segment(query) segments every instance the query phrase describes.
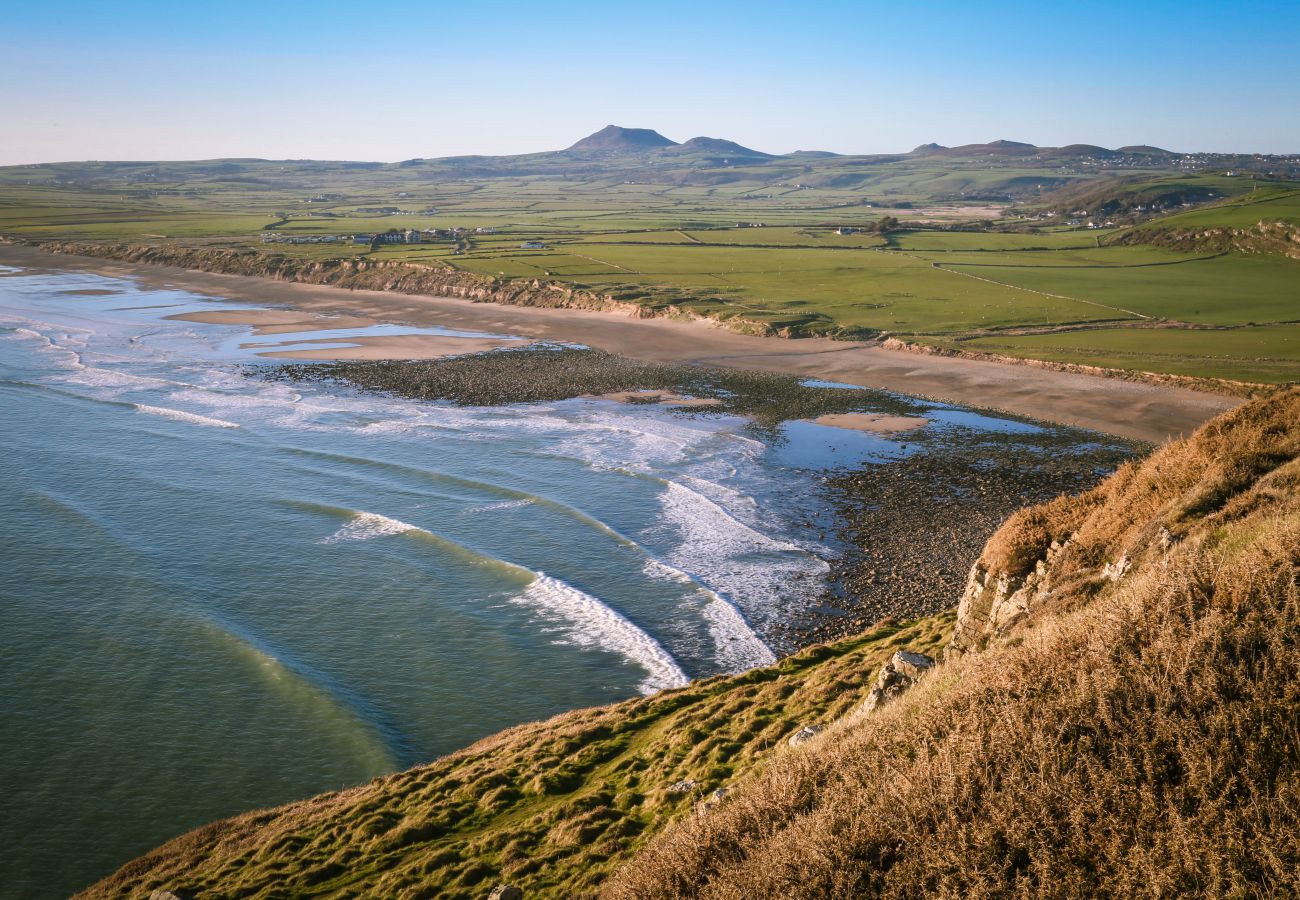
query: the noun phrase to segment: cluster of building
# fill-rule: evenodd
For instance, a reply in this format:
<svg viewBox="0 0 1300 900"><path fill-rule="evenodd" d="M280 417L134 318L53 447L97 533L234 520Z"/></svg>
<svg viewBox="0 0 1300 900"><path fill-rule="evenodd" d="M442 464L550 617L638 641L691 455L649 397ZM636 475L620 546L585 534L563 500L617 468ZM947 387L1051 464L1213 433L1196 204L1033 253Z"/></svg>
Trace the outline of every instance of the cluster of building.
<svg viewBox="0 0 1300 900"><path fill-rule="evenodd" d="M347 242L353 236L343 235L287 235L274 232L266 232L261 235L261 242L265 244L313 244Z"/></svg>
<svg viewBox="0 0 1300 900"><path fill-rule="evenodd" d="M376 234L355 234L351 236L351 241L354 245L382 243L393 244L418 244L424 240L422 233L411 228L404 231L394 230Z"/></svg>
<svg viewBox="0 0 1300 900"><path fill-rule="evenodd" d="M393 229L378 233L363 233L336 235L311 235L285 234L277 232L264 232L259 236L263 244L301 244L350 243L354 245L397 244L419 244L427 241L446 240L457 240L468 231L462 227L438 228L429 227L418 231L414 229ZM545 249L545 244L539 241L527 241L521 245L521 249ZM495 229L491 227L477 227L474 232L480 234L495 234ZM332 217L332 213L308 214L312 217Z"/></svg>

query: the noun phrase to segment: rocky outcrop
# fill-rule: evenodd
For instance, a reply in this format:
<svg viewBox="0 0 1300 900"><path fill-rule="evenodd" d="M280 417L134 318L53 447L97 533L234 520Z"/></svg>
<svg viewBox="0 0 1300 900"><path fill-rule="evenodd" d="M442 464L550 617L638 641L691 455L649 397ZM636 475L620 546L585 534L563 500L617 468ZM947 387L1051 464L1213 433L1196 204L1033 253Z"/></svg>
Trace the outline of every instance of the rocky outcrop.
<svg viewBox="0 0 1300 900"><path fill-rule="evenodd" d="M1283 221L1261 221L1247 228L1213 227L1165 227L1151 226L1129 230L1113 238L1113 244L1147 244L1185 251L1208 251L1278 255L1300 260L1300 225Z"/></svg>
<svg viewBox="0 0 1300 900"><path fill-rule="evenodd" d="M946 655L953 656L983 647L991 637L1005 633L1028 615L1031 609L1051 590L1053 582L1052 563L1065 551L1069 540L1052 542L1043 558L1038 560L1031 571L1023 574L1014 574L986 567L985 560L978 561L973 567L958 607L957 622L953 637L945 651Z"/></svg>
<svg viewBox="0 0 1300 900"><path fill-rule="evenodd" d="M522 900L523 896L521 889L513 885L505 884L499 884L493 888L488 896L488 900Z"/></svg>
<svg viewBox="0 0 1300 900"><path fill-rule="evenodd" d="M695 814L701 816L706 815L712 810L717 807L728 794L728 789L720 787L715 789L705 798L697 802L695 806Z"/></svg>
<svg viewBox="0 0 1300 900"><path fill-rule="evenodd" d="M935 659L926 654L905 650L900 650L894 654L882 669L875 684L861 707L861 711L865 713L870 712L895 699L919 681L936 663Z"/></svg>

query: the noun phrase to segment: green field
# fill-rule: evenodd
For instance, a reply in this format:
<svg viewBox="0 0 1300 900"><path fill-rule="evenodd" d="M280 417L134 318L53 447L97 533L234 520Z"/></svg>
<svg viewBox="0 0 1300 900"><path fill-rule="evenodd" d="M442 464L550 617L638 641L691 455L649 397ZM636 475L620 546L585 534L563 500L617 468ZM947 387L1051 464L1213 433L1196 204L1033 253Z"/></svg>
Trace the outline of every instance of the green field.
<svg viewBox="0 0 1300 900"><path fill-rule="evenodd" d="M1148 330L1133 328L1070 332L1052 335L1008 336L976 339L962 343L960 347L1014 356L1072 362L1122 369L1143 368L1174 374L1251 381L1293 381L1300 370L1300 325L1290 324L1222 330Z"/></svg>
<svg viewBox="0 0 1300 900"><path fill-rule="evenodd" d="M0 169L0 234L16 238L168 243L191 247L242 248L312 260L355 257L445 265L480 275L561 281L662 309L667 306L789 334L895 335L922 342L1167 373L1212 375L1268 382L1300 380L1291 323L1300 320L1300 262L1280 256L1223 255L1118 242L1129 230L1029 225L1023 212L989 223L999 208L980 193L1066 185L1072 190L1109 184L1058 164L943 157L774 159L718 170L691 159L662 175L628 171L549 172L556 155L515 158L508 174L468 173L441 159L397 165L269 162L70 164ZM1219 174L1190 175L1155 172L1126 175L1115 190L1141 197L1177 190L1230 198L1135 226L1253 224L1262 219L1300 222L1300 184L1256 181ZM457 236L414 245L262 244L266 232L287 236L346 235L408 229L461 229ZM1141 327L1156 319L1196 325L1235 326L1233 332ZM899 217L905 226L882 236L873 229L883 216ZM411 214L383 216L358 210L390 206ZM521 250L524 241L543 241L543 250ZM1100 321L1114 328L1069 330Z"/></svg>

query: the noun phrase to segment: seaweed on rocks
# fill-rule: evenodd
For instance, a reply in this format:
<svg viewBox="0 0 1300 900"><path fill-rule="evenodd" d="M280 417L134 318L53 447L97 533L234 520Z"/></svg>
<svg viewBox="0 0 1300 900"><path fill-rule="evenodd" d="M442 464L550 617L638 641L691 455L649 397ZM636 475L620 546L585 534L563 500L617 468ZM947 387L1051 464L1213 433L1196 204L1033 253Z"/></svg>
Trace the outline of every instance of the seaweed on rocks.
<svg viewBox="0 0 1300 900"><path fill-rule="evenodd" d="M751 417L758 426L771 428L783 421L865 409L897 415L921 415L925 406L897 394L862 388L809 387L797 376L761 371L643 362L597 350L555 345L514 350L508 349L430 360L345 361L314 364L296 363L254 370L264 377L279 380L332 381L409 398L482 406L559 400L628 391L657 390L719 401L715 406L678 411L684 414L725 413Z"/></svg>
<svg viewBox="0 0 1300 900"><path fill-rule="evenodd" d="M963 427L908 437L922 446L910 456L829 475L825 483L839 523L838 537L844 550L831 563L830 586L823 605L790 619L785 626L803 643L837 639L886 620L911 620L943 611L961 594L968 574L989 537L1015 510L1062 495L1092 489L1123 463L1147 451L1146 446L1072 428L1052 427L1033 434L988 432Z"/></svg>

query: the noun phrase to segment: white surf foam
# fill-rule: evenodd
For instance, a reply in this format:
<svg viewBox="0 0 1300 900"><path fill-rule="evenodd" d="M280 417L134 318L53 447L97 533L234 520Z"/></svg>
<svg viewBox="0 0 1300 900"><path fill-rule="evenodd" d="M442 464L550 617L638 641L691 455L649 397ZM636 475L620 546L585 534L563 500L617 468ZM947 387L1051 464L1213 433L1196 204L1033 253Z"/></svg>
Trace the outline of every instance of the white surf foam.
<svg viewBox="0 0 1300 900"><path fill-rule="evenodd" d="M683 686L689 682L689 678L673 658L656 640L618 612L594 597L558 579L537 571L535 579L524 592L511 601L530 606L548 618L560 620L567 625L567 642L580 646L595 647L619 654L634 662L648 673L638 687L641 692L648 695L664 689Z"/></svg>
<svg viewBox="0 0 1300 900"><path fill-rule="evenodd" d="M240 428L238 424L224 420L209 417L170 408L153 406L136 403L135 408L140 412L198 425L231 429Z"/></svg>
<svg viewBox="0 0 1300 900"><path fill-rule="evenodd" d="M332 544L347 541L359 541L368 540L382 536L400 534L415 530L422 530L415 526L389 517L367 512L360 512L333 534L318 542L322 544Z"/></svg>
<svg viewBox="0 0 1300 900"><path fill-rule="evenodd" d="M740 608L732 601L710 587L697 577L650 556L643 567L644 574L658 580L692 585L709 599L702 611L715 649L714 657L726 673L735 674L775 663L777 658L773 652L751 627Z"/></svg>
<svg viewBox="0 0 1300 900"><path fill-rule="evenodd" d="M671 655L651 636L607 604L561 580L510 562L489 557L459 546L420 527L375 513L358 512L342 527L319 543L325 544L372 539L380 536L419 532L441 543L531 577L531 581L522 593L512 598L510 602L528 606L544 618L562 627L565 637L560 643L599 648L622 656L645 670L648 676L637 686L642 693L651 694L663 689L686 685L690 680Z"/></svg>
<svg viewBox="0 0 1300 900"><path fill-rule="evenodd" d="M522 498L521 499L507 500L488 503L469 508L466 512L471 513L479 513L493 511L512 509L530 505L536 502L532 499Z"/></svg>
<svg viewBox="0 0 1300 900"><path fill-rule="evenodd" d="M666 489L660 496L660 503L668 517L679 524L684 524L691 533L703 536L709 534L738 552L766 551L804 553L805 549L790 542L776 540L763 534L741 521L717 503L703 494L675 481L662 479Z"/></svg>

